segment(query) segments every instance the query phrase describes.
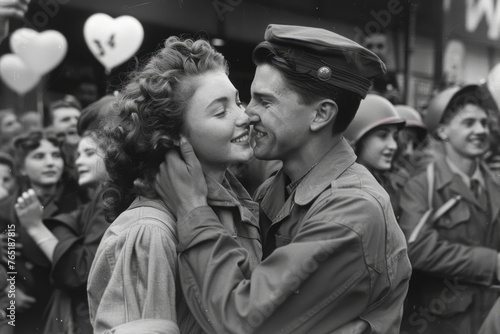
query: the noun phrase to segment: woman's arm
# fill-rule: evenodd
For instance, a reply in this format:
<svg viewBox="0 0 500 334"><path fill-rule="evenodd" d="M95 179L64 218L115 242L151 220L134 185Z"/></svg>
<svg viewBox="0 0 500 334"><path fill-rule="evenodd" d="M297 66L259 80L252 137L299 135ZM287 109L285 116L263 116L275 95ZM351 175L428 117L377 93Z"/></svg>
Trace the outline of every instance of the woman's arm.
<svg viewBox="0 0 500 334"><path fill-rule="evenodd" d="M15 206L16 213L21 224L21 225L25 227L29 235L31 236L38 246L51 262L53 258L54 250L59 241L57 239L52 233L42 222L43 207L40 203L33 188L26 191L19 197Z"/></svg>
<svg viewBox="0 0 500 334"><path fill-rule="evenodd" d="M110 224L106 221L102 206L102 202L97 197L94 200L78 210L69 214L64 214L48 219L44 219L44 224L49 228L59 241L54 250L52 265L51 278L56 287L63 289L74 289L86 286L89 272L98 247L103 236Z"/></svg>

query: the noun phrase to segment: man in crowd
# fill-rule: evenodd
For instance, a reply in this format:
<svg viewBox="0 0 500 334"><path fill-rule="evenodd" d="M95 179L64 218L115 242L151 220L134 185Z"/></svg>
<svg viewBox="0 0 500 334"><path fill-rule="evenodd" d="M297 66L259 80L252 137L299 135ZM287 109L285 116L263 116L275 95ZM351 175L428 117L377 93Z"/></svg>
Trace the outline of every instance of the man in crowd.
<svg viewBox="0 0 500 334"><path fill-rule="evenodd" d="M404 333L445 333L449 334L468 333L477 333L486 315L494 304L498 294L492 287L500 278L500 186L486 165L481 161L489 146L488 114L476 84L462 87L451 87L437 94L430 102L424 121L431 135L442 144L440 148L442 152L429 167L415 174L405 185L400 201L401 212L400 225L408 240L408 251L414 270L403 325Z"/></svg>
<svg viewBox="0 0 500 334"><path fill-rule="evenodd" d="M75 173L74 168L75 152L80 139L77 129L77 124L80 117L82 108L80 103L73 95L65 95L62 99L52 102L49 106L49 111L48 115L50 118L50 122L49 127L51 127L57 132L64 134L64 138L63 151L66 158L68 169L71 173Z"/></svg>
<svg viewBox="0 0 500 334"><path fill-rule="evenodd" d="M69 144L74 145L78 144L79 138L77 131L77 123L80 116L82 107L79 101L73 95L66 95L64 98L53 102L49 106L50 126L56 131L62 132L66 134L66 140Z"/></svg>

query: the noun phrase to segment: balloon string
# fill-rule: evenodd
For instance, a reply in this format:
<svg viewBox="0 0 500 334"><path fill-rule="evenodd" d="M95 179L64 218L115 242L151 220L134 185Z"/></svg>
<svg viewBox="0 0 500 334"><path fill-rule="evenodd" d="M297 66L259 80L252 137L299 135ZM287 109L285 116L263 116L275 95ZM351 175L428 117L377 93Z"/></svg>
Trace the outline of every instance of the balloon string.
<svg viewBox="0 0 500 334"><path fill-rule="evenodd" d="M25 94L18 94L18 109L20 114L24 114L25 110L24 111L25 105L24 101L25 103L24 97L25 99Z"/></svg>
<svg viewBox="0 0 500 334"><path fill-rule="evenodd" d="M42 120L44 119L44 112L43 93L43 88L41 83L43 80L43 76L41 81L40 79L40 83L37 86L37 110Z"/></svg>

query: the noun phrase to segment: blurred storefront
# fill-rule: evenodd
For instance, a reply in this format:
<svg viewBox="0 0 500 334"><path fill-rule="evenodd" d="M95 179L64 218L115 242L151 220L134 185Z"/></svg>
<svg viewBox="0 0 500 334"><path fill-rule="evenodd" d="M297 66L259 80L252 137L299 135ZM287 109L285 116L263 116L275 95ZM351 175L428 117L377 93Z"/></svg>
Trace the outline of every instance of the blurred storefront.
<svg viewBox="0 0 500 334"><path fill-rule="evenodd" d="M443 38L444 40L443 73L448 81L465 82L478 81L487 77L488 73L494 65L500 61L500 2L496 0L447 0L443 1L444 24Z"/></svg>

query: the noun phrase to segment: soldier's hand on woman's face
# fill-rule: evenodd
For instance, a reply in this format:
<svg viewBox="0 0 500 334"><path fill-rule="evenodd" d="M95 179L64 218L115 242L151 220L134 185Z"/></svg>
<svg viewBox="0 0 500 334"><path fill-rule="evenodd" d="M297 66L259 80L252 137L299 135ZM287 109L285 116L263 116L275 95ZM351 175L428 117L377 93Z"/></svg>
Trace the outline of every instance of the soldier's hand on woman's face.
<svg viewBox="0 0 500 334"><path fill-rule="evenodd" d="M191 145L185 138L181 138L180 145L180 153L175 150L171 150L165 155L165 160L160 166L159 171L156 177L155 189L166 205L179 219L196 208L202 206L207 205L207 188L201 165L195 154Z"/></svg>

